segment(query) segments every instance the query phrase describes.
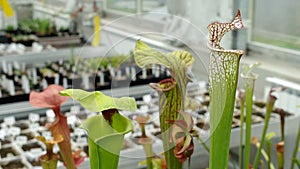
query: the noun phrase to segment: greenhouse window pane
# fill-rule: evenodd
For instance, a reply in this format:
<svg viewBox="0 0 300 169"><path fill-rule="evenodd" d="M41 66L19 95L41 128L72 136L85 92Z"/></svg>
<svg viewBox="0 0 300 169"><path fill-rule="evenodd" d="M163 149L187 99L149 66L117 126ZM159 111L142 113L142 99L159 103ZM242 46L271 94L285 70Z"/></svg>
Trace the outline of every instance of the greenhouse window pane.
<svg viewBox="0 0 300 169"><path fill-rule="evenodd" d="M281 0L266 0L262 1L256 0L254 8L254 20L253 25L252 40L272 45L300 51L300 9L299 11L300 1L298 0L287 0L283 1Z"/></svg>
<svg viewBox="0 0 300 169"><path fill-rule="evenodd" d="M121 11L121 12L136 13L137 9L137 7L136 0L107 0L107 8L110 9Z"/></svg>

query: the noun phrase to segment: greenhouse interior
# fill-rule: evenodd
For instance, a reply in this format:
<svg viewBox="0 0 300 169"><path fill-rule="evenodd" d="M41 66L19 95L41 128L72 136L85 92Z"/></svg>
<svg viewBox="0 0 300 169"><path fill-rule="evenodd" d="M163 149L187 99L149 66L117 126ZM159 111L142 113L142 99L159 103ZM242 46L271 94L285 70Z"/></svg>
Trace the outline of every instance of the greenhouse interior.
<svg viewBox="0 0 300 169"><path fill-rule="evenodd" d="M300 167L300 0L281 0L233 0L229 1L191 0L0 0L0 169L174 169L296 169Z"/></svg>

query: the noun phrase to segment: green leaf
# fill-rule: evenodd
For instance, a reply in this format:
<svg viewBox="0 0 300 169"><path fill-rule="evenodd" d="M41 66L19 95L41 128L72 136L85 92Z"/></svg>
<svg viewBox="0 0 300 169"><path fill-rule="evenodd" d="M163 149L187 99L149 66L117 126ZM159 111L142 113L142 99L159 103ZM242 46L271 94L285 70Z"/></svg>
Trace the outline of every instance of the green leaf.
<svg viewBox="0 0 300 169"><path fill-rule="evenodd" d="M253 69L254 69L261 65L262 64L258 62L250 65L245 65L243 66L243 70L241 75L247 77L252 77L256 79L257 77L257 75L251 71L253 71Z"/></svg>
<svg viewBox="0 0 300 169"><path fill-rule="evenodd" d="M300 168L300 161L297 159L293 159L293 162L298 166L296 167Z"/></svg>
<svg viewBox="0 0 300 169"><path fill-rule="evenodd" d="M270 140L276 136L276 133L274 132L269 132L271 133L267 133L265 137L266 141L266 142L270 142L272 141Z"/></svg>
<svg viewBox="0 0 300 169"><path fill-rule="evenodd" d="M170 143L170 137L169 130L172 125L165 122L169 121L173 121L178 120L179 112L184 110L184 102L186 91L186 86L188 81L187 70L193 63L194 59L191 54L185 51L177 51L170 53L163 54L151 48L139 40L138 39L134 52L134 56L136 64L140 67L144 68L151 64L157 64L161 65L165 67L170 71L172 78L163 80L157 84L151 84L151 87L155 89L159 92L164 92L164 97L159 97L160 111L160 125L162 133L164 147L167 166L168 168L177 169L182 169L182 164L174 155L174 143Z"/></svg>
<svg viewBox="0 0 300 169"><path fill-rule="evenodd" d="M89 139L90 164L92 169L117 169L118 165L119 157L120 150L122 149L124 134L132 131L133 127L131 121L127 118L118 113L117 109L133 111L131 110L136 110L136 104L134 99L128 97L118 98L114 98L107 96L102 93L98 91L92 92L87 92L83 90L77 89L70 89L59 92L64 96L69 96L78 101L82 106L91 111L98 112L108 110L115 110L115 112L111 114L110 120L109 122L105 119L103 115L99 115L89 118L82 123L81 127L87 131Z"/></svg>
<svg viewBox="0 0 300 169"><path fill-rule="evenodd" d="M54 154L53 155L52 159L47 160L49 159L47 159L47 155L42 155L40 158L40 159L42 166L43 169L57 169L57 164L59 157L58 155Z"/></svg>
<svg viewBox="0 0 300 169"><path fill-rule="evenodd" d="M300 140L300 124L298 124L298 128L297 135L295 142L293 153L292 158L293 160L291 164L291 169L294 169L294 164L297 162L298 168L300 168L299 161L295 161L293 161L297 159L297 154L299 150L298 151Z"/></svg>
<svg viewBox="0 0 300 169"><path fill-rule="evenodd" d="M224 34L234 28L238 29L242 28L242 21L241 16L239 10L237 14L231 23L224 23L214 22L208 26L210 37L208 47L211 51L210 56L209 79L210 108L210 131L211 135L210 140L210 158L209 169L226 169L228 166L228 156L229 152L232 118L234 109L236 88L237 86L239 66L240 59L244 52L240 50L227 50L222 48L219 44ZM230 26L231 24L235 25L234 27ZM237 23L239 23L237 27L235 27ZM225 25L226 28L221 28Z"/></svg>
<svg viewBox="0 0 300 169"><path fill-rule="evenodd" d="M82 106L91 111L98 112L105 111L103 110L115 109L133 111L137 109L136 105L135 100L134 98L127 97L117 98L113 98L105 95L99 91L89 92L79 89L68 89L60 92L61 95L65 96L69 96L73 98L75 100L79 101Z"/></svg>
<svg viewBox="0 0 300 169"><path fill-rule="evenodd" d="M124 136L123 135L133 130L133 126L130 120L118 113L115 113L112 117L112 123L110 124L106 121L102 115L92 116L94 117L89 118L82 123L81 127L87 131L89 138L89 144L90 164L92 169L117 169L118 165L119 158L119 154L122 148Z"/></svg>
<svg viewBox="0 0 300 169"><path fill-rule="evenodd" d="M134 56L136 64L140 67L145 67L148 65L153 64L157 64L162 65L169 69L171 73L171 74L178 84L182 89L182 92L185 92L185 87L188 81L188 78L186 72L187 68L191 66L193 64L194 60L193 56L189 53L181 50L170 53L163 54L151 48L144 43L139 40L138 39L134 52Z"/></svg>
<svg viewBox="0 0 300 169"><path fill-rule="evenodd" d="M258 75L251 72L258 64L253 64L255 65L246 66L244 67L244 71L241 76L242 76L244 83L245 92L246 110L246 134L245 141L244 160L244 167L249 166L250 162L250 153L251 145L250 147L251 133L252 117L253 99L253 95L254 91L255 81L258 76Z"/></svg>
<svg viewBox="0 0 300 169"><path fill-rule="evenodd" d="M152 160L153 168L151 169L162 169L161 164L162 166L161 162L162 164L162 159L160 158L152 158ZM139 161L138 166L143 166L147 164L147 162L148 161L144 160L140 162Z"/></svg>

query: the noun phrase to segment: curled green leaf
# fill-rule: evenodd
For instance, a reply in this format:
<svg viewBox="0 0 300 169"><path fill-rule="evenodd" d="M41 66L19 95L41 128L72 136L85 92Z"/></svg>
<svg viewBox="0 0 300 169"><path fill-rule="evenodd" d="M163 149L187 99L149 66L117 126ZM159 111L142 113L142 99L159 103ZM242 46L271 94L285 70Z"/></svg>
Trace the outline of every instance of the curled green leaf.
<svg viewBox="0 0 300 169"><path fill-rule="evenodd" d="M64 96L69 96L75 100L77 100L82 106L91 111L98 112L100 112L106 110L113 109L124 110L133 111L137 109L135 101L135 99L130 97L114 98L105 95L101 92L99 91L89 92L79 89L68 89L66 90L60 91L60 94Z"/></svg>
<svg viewBox="0 0 300 169"><path fill-rule="evenodd" d="M210 169L222 169L227 168L228 160L228 156L230 141L231 128L232 120L232 116L234 109L235 100L235 96L238 78L239 62L241 57L245 52L241 50L230 50L222 48L220 45L221 40L224 34L234 29L239 29L243 28L242 18L239 9L236 15L231 22L226 23L214 22L207 27L209 31L210 35L208 46L211 52L210 55L209 82L210 86L209 90L210 96L210 131L211 135L210 140Z"/></svg>
<svg viewBox="0 0 300 169"><path fill-rule="evenodd" d="M112 119L111 124L107 122L103 115L99 115L89 118L82 123L81 127L87 131L89 137L88 140L89 144L90 166L93 169L106 169L108 168L113 169L117 169L118 165L119 158L119 154L122 148L124 138L124 134L128 133L128 132L132 131L133 127L131 121L127 118L118 113L114 113L111 118Z"/></svg>
<svg viewBox="0 0 300 169"><path fill-rule="evenodd" d="M271 133L267 133L265 137L267 142L271 142L271 139L275 137L276 135L276 133L274 132L269 132Z"/></svg>
<svg viewBox="0 0 300 169"><path fill-rule="evenodd" d="M176 51L171 53L167 53L163 54L151 48L139 40L138 40L134 51L134 55L135 61L138 66L143 68L149 65L154 64L158 64L163 66L168 69L171 74L172 78L162 80L158 83L152 83L149 85L159 93L160 117L160 125L162 133L163 140L166 160L167 168L178 169L182 169L182 162L187 158L184 154L188 148L181 149L181 146L186 145L192 145L188 138L186 143L184 137L177 147L176 152L174 152L176 144L174 142L170 142L171 133L170 132L170 127L173 125L165 122L173 122L177 120L181 116L179 112L184 110L184 100L186 97L186 86L189 80L187 73L187 69L193 64L194 60L191 54L185 51ZM189 150L194 148L191 146L189 146ZM179 158L183 160L179 162ZM179 157L177 159L175 155Z"/></svg>
<svg viewBox="0 0 300 169"><path fill-rule="evenodd" d="M118 98L114 98L107 96L102 93L98 91L92 92L88 92L83 90L77 89L70 89L59 92L64 96L69 96L78 101L82 106L91 111L98 112L102 112L101 115L94 116L89 118L82 123L81 128L87 131L89 137L88 140L89 145L90 165L91 169L117 169L118 165L119 158L119 154L122 148L124 138L124 134L132 131L133 127L131 121L127 118L118 113L118 110L127 110L132 111L137 109L136 104L134 99L128 97Z"/></svg>
<svg viewBox="0 0 300 169"><path fill-rule="evenodd" d="M175 80L178 85L182 88L182 92L185 92L185 87L188 81L188 78L186 72L187 68L191 66L193 64L194 60L193 56L189 53L181 50L170 53L163 54L151 48L140 40L138 40L134 51L134 56L136 64L140 67L146 67L147 65L154 64L158 64L164 66L170 71L172 76Z"/></svg>
<svg viewBox="0 0 300 169"><path fill-rule="evenodd" d="M257 79L258 75L252 72L253 70L261 65L261 63L257 63L259 62L249 65L245 65L243 66L241 76L244 78L248 78Z"/></svg>

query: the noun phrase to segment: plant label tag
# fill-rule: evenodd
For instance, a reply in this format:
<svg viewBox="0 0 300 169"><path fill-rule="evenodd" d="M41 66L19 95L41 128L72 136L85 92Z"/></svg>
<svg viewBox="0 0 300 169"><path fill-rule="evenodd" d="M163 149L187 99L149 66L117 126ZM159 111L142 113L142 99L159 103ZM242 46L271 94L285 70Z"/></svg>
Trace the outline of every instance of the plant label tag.
<svg viewBox="0 0 300 169"><path fill-rule="evenodd" d="M128 76L130 76L130 71L129 67L126 67L125 70L126 76L130 77Z"/></svg>
<svg viewBox="0 0 300 169"><path fill-rule="evenodd" d="M6 132L4 130L0 130L0 139L3 140L4 140L5 136L6 136Z"/></svg>
<svg viewBox="0 0 300 169"><path fill-rule="evenodd" d="M149 107L147 105L144 105L140 106L140 111L144 113L147 113L149 111Z"/></svg>
<svg viewBox="0 0 300 169"><path fill-rule="evenodd" d="M136 81L136 71L135 67L131 67L131 79L132 81Z"/></svg>
<svg viewBox="0 0 300 169"><path fill-rule="evenodd" d="M151 95L149 93L148 95L144 95L143 97L143 101L146 103L150 103L152 99Z"/></svg>
<svg viewBox="0 0 300 169"><path fill-rule="evenodd" d="M142 79L146 79L147 77L147 70L148 69L144 68L142 70Z"/></svg>
<svg viewBox="0 0 300 169"><path fill-rule="evenodd" d="M10 117L5 117L4 119L4 123L9 126L12 126L15 122L16 121L14 116L8 116Z"/></svg>
<svg viewBox="0 0 300 169"><path fill-rule="evenodd" d="M89 89L90 82L89 81L89 75L85 73L82 75L82 84L84 89Z"/></svg>
<svg viewBox="0 0 300 169"><path fill-rule="evenodd" d="M83 129L79 128L75 128L74 132L76 136L77 135L80 136L85 135L85 131Z"/></svg>
<svg viewBox="0 0 300 169"><path fill-rule="evenodd" d="M74 115L69 116L67 118L67 122L68 124L73 126L73 124L74 126L77 120L77 117Z"/></svg>
<svg viewBox="0 0 300 169"><path fill-rule="evenodd" d="M113 68L109 68L109 72L111 76L111 77L115 77L115 70Z"/></svg>
<svg viewBox="0 0 300 169"><path fill-rule="evenodd" d="M2 69L4 73L7 73L7 63L4 61L2 61Z"/></svg>
<svg viewBox="0 0 300 169"><path fill-rule="evenodd" d="M46 109L46 114L47 118L55 118L55 114L53 110L52 109L48 109L47 111Z"/></svg>
<svg viewBox="0 0 300 169"><path fill-rule="evenodd" d="M86 145L87 143L87 138L85 137L79 137L77 140L77 144L82 145Z"/></svg>
<svg viewBox="0 0 300 169"><path fill-rule="evenodd" d="M15 86L13 80L8 80L8 91L11 96L14 96L15 94Z"/></svg>
<svg viewBox="0 0 300 169"><path fill-rule="evenodd" d="M39 114L34 113L30 113L28 118L30 122L34 123L35 122L39 121L40 117Z"/></svg>
<svg viewBox="0 0 300 169"><path fill-rule="evenodd" d="M43 149L41 148L32 148L31 150L30 148L30 152L34 157L38 157L44 153Z"/></svg>
<svg viewBox="0 0 300 169"><path fill-rule="evenodd" d="M48 140L52 138L52 135L50 131L43 131L42 134L43 138L44 136L46 140Z"/></svg>
<svg viewBox="0 0 300 169"><path fill-rule="evenodd" d="M102 72L99 73L100 81L100 85L104 85L105 84L104 73Z"/></svg>
<svg viewBox="0 0 300 169"><path fill-rule="evenodd" d="M80 106L73 106L71 107L70 108L70 113L74 114L78 114L80 111Z"/></svg>
<svg viewBox="0 0 300 169"><path fill-rule="evenodd" d="M18 127L11 127L11 129L10 127L8 131L9 135L15 136L20 134L21 133L21 129Z"/></svg>
<svg viewBox="0 0 300 169"><path fill-rule="evenodd" d="M60 149L59 148L58 144L55 144L53 148L53 152L56 153L58 153Z"/></svg>
<svg viewBox="0 0 300 169"><path fill-rule="evenodd" d="M122 77L122 73L121 70L118 70L117 73L117 77L115 78L121 78Z"/></svg>
<svg viewBox="0 0 300 169"><path fill-rule="evenodd" d="M26 136L17 136L15 140L17 143L17 144L21 145L27 143L28 140Z"/></svg>
<svg viewBox="0 0 300 169"><path fill-rule="evenodd" d="M42 83L43 89L47 88L48 86L47 80L46 79L42 79Z"/></svg>
<svg viewBox="0 0 300 169"><path fill-rule="evenodd" d="M58 73L57 72L54 76L55 78L54 83L58 85L59 83L59 77L60 77Z"/></svg>
<svg viewBox="0 0 300 169"><path fill-rule="evenodd" d="M148 131L152 131L154 128L155 127L151 124L147 124L146 126L145 124L145 130Z"/></svg>
<svg viewBox="0 0 300 169"><path fill-rule="evenodd" d="M40 127L39 123L32 123L30 126L31 131L37 131Z"/></svg>
<svg viewBox="0 0 300 169"><path fill-rule="evenodd" d="M66 90L68 87L68 83L67 78L63 78L63 86Z"/></svg>
<svg viewBox="0 0 300 169"><path fill-rule="evenodd" d="M37 72L35 68L33 68L32 71L32 80L34 85L37 84Z"/></svg>

